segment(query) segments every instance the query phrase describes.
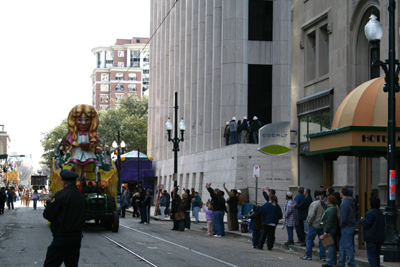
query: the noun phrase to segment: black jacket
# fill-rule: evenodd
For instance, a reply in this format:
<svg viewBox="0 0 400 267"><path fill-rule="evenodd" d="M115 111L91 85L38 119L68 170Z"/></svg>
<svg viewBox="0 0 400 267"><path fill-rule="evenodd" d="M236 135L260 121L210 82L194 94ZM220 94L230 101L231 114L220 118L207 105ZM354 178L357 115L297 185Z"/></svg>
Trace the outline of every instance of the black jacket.
<svg viewBox="0 0 400 267"><path fill-rule="evenodd" d="M360 222L363 227L364 231L363 236L364 234L364 240L367 242L378 242L383 243L385 239L385 219L383 214L381 210L375 208L370 210L365 214L365 218L363 218Z"/></svg>
<svg viewBox="0 0 400 267"><path fill-rule="evenodd" d="M238 212L238 207L237 209L238 201L238 197L236 196L231 196L228 200L227 202L229 206L229 212L236 213Z"/></svg>
<svg viewBox="0 0 400 267"><path fill-rule="evenodd" d="M0 203L5 203L7 198L7 196L5 192L0 192Z"/></svg>
<svg viewBox="0 0 400 267"><path fill-rule="evenodd" d="M307 218L308 213L308 209L312 202L313 202L311 197L312 196L308 195L301 201L301 203L296 205L295 208L298 209L299 219L302 220L306 220Z"/></svg>
<svg viewBox="0 0 400 267"><path fill-rule="evenodd" d="M43 213L44 218L51 222L51 230L54 236L66 236L81 235L81 230L85 222L86 218L87 203L83 195L79 191L75 184L72 184L57 192L54 196L55 201L53 202L48 201L47 206Z"/></svg>
<svg viewBox="0 0 400 267"><path fill-rule="evenodd" d="M213 190L211 187L207 189L210 194L210 195L212 198L212 199L211 203L213 207L213 211L225 211L226 213L225 199L223 197L219 198L214 192L214 188Z"/></svg>

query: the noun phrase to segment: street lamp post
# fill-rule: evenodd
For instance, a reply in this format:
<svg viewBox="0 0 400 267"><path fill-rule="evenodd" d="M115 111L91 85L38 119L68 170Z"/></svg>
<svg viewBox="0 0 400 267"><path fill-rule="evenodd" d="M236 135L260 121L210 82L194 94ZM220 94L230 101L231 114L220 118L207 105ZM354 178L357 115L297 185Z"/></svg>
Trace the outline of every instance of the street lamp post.
<svg viewBox="0 0 400 267"><path fill-rule="evenodd" d="M388 55L389 59L384 62L380 61L378 57L379 51L379 43L383 33L383 28L376 16L372 14L369 21L365 27L365 33L367 38L371 44L372 62L372 67L381 67L385 73L385 79L384 92L388 92L388 122L387 126L388 138L387 165L388 173L388 193L387 206L385 210L386 230L385 241L382 247L382 251L385 261L392 262L396 262L400 261L400 239L396 227L397 216L396 199L396 112L396 106L395 93L399 91L399 62L395 58L395 7L396 5L395 0L389 0L389 51Z"/></svg>
<svg viewBox="0 0 400 267"><path fill-rule="evenodd" d="M120 158L121 152L121 147L124 151L125 146L126 146L124 141L121 142L120 139L120 131L118 131L118 137L117 135L118 144L115 140L112 144L112 148L117 148L117 161L118 167L117 165L118 176L118 180L117 191L120 192L121 192L121 156Z"/></svg>
<svg viewBox="0 0 400 267"><path fill-rule="evenodd" d="M174 188L178 187L177 186L177 165L178 159L179 143L184 141L184 132L186 128L186 125L182 118L179 124L179 128L181 133L181 138L178 138L178 122L177 124L178 118L178 107L177 103L178 99L178 94L179 93L175 92L175 107L174 105L175 113L175 117L174 122L175 120L174 138L171 138L171 133L173 126L172 122L171 121L169 117L168 120L166 124L166 128L168 133L168 141L173 143L174 161L174 178L173 176L174 184Z"/></svg>

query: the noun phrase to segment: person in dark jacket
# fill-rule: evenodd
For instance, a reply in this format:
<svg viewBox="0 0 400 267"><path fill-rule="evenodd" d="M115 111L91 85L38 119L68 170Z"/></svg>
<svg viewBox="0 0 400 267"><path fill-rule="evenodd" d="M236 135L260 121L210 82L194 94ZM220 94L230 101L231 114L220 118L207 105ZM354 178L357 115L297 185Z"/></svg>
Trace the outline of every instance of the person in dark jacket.
<svg viewBox="0 0 400 267"><path fill-rule="evenodd" d="M299 204L296 200L297 196L295 197L296 204L292 205L292 208L294 208L298 210L299 216L299 225L303 223L304 239L305 237L304 242L307 238L308 230L308 226L306 220L308 215L308 211L309 207L313 201L312 202L311 194L311 190L307 188L304 192L304 200L303 198ZM299 241L302 241L299 236L298 232ZM296 227L296 231L297 233L297 228Z"/></svg>
<svg viewBox="0 0 400 267"><path fill-rule="evenodd" d="M6 195L4 187L3 186L0 190L0 215L3 214L4 214L5 204L7 197L7 195Z"/></svg>
<svg viewBox="0 0 400 267"><path fill-rule="evenodd" d="M150 222L150 213L151 203L152 199L150 190L146 190L145 199L143 203L145 216L144 217L145 219L144 224L149 224Z"/></svg>
<svg viewBox="0 0 400 267"><path fill-rule="evenodd" d="M272 250L274 244L275 238L275 230L277 225L279 221L282 217L282 210L278 204L276 196L272 195L269 202L267 202L256 210L261 214L262 222L262 233L257 249L263 249L263 246L268 235L267 245L268 250Z"/></svg>
<svg viewBox="0 0 400 267"><path fill-rule="evenodd" d="M147 222L146 214L145 209L145 203L146 195L143 188L140 188L139 192L140 194L138 200L137 200L140 213L141 219L142 220L138 223L143 223Z"/></svg>
<svg viewBox="0 0 400 267"><path fill-rule="evenodd" d="M140 215L139 216L138 205L138 201L136 200L139 200L140 193L135 193L132 198L132 202L131 204L133 208L133 212L132 217L139 217Z"/></svg>
<svg viewBox="0 0 400 267"><path fill-rule="evenodd" d="M91 193L95 193L97 192L95 187L93 186L92 181L89 181L88 184L89 185L85 187L82 189L82 193L86 198L88 194Z"/></svg>
<svg viewBox="0 0 400 267"><path fill-rule="evenodd" d="M251 229L252 233L253 248L257 248L259 241L261 237L262 223L261 214L257 212L257 206L255 205L254 204L253 209L250 213L249 211L248 218L252 220L250 220L249 229Z"/></svg>
<svg viewBox="0 0 400 267"><path fill-rule="evenodd" d="M355 267L354 258L354 235L355 229L357 222L356 215L356 211L354 199L349 197L349 191L347 188L343 187L340 194L342 201L340 208L340 222L341 232L342 236L339 245L339 266L345 266L346 258L347 257L349 267Z"/></svg>
<svg viewBox="0 0 400 267"><path fill-rule="evenodd" d="M176 214L181 211L179 207L181 203L181 198L178 194L178 188L175 188L171 193L172 198L171 211L171 217L173 220L173 228L170 229L173 230L177 230L184 231L184 220L179 220L176 218Z"/></svg>
<svg viewBox="0 0 400 267"><path fill-rule="evenodd" d="M63 170L60 174L64 185L64 189L57 192L52 199L46 202L46 207L43 213L44 218L51 222L50 226L53 236L53 240L50 246L48 247L44 266L59 266L64 262L65 266L78 266L82 235L81 230L85 222L86 218L87 203L84 197L76 186L77 174L69 170Z"/></svg>
<svg viewBox="0 0 400 267"><path fill-rule="evenodd" d="M164 192L166 199L166 204L165 215L169 216L170 212L170 208L171 198L170 194L166 191L168 190L164 190Z"/></svg>
<svg viewBox="0 0 400 267"><path fill-rule="evenodd" d="M237 209L238 203L237 190L235 189L233 189L231 190L232 194L227 201L229 209L229 216L231 224L231 229L229 229L227 230L234 231L239 230L238 217L237 219L238 207Z"/></svg>
<svg viewBox="0 0 400 267"><path fill-rule="evenodd" d="M361 218L360 222L363 227L364 232L363 233L364 239L366 242L367 248L367 252L368 260L371 266L371 267L375 267L380 266L380 255L381 247L385 239L385 219L383 214L380 208L380 199L376 197L370 197L370 203L371 209L365 214L365 218Z"/></svg>
<svg viewBox="0 0 400 267"><path fill-rule="evenodd" d="M304 217L304 213L301 213L299 209L298 212L298 217L299 223L295 225L295 228L298 239L298 242L303 243L305 243L305 239L304 226L303 220L305 220L306 216L306 214ZM294 202L297 204L300 204L304 199L305 198L304 193L304 188L303 186L299 186L298 189L298 193L295 198ZM291 208L294 208L294 205L292 205Z"/></svg>
<svg viewBox="0 0 400 267"><path fill-rule="evenodd" d="M326 201L327 206L328 206L323 215L321 220L321 224L323 228L324 234L323 236L326 237L330 235L334 241L336 238L336 230L338 226L338 218L339 210L337 206L338 203L336 197L332 195L329 195ZM331 267L337 264L337 253L335 244L328 246L328 260L326 264L322 265L324 267Z"/></svg>
<svg viewBox="0 0 400 267"><path fill-rule="evenodd" d="M213 221L215 221L216 235L213 236L216 237L220 237L225 235L224 223L223 218L224 218L224 214L227 210L226 209L224 196L224 192L222 190L218 190L217 195L214 191L212 187L211 189L211 183L207 183L205 187L208 191L209 192L212 199L213 213Z"/></svg>

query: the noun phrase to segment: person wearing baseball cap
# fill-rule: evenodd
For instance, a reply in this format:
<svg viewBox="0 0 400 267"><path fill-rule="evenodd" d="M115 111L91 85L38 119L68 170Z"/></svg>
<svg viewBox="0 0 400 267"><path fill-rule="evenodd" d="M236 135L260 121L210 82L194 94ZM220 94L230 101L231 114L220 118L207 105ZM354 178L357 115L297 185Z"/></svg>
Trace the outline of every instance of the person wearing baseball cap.
<svg viewBox="0 0 400 267"><path fill-rule="evenodd" d="M284 225L286 226L288 237L288 241L283 244L287 245L285 246L294 245L293 230L295 226L295 225L299 224L298 214L298 210L290 207L292 206L292 205L297 203L293 200L293 196L292 192L288 191L287 193L286 191L286 199L287 201L284 216Z"/></svg>
<svg viewBox="0 0 400 267"><path fill-rule="evenodd" d="M59 266L64 262L66 266L78 266L79 256L81 244L82 236L81 230L85 222L86 218L87 202L76 186L76 179L78 178L78 174L69 170L62 170L60 173L64 187L64 189L57 192L54 196L51 201L46 202L45 209L43 213L44 218L51 222L50 226L53 236L53 240L50 246L48 247L44 266Z"/></svg>

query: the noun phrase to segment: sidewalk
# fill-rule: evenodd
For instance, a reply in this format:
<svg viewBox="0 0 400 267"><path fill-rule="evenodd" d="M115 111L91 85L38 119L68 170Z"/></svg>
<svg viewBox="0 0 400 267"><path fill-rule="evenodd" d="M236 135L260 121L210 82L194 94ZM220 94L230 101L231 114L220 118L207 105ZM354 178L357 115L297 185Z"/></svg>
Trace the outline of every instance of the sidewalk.
<svg viewBox="0 0 400 267"><path fill-rule="evenodd" d="M287 233L286 229L282 229L282 220L276 229L276 240L274 244L277 247L283 248L289 250L300 252L301 256L305 254L306 248L299 245L291 245L288 247L283 244L287 241ZM362 250L358 249L358 240L355 240L355 264L359 266L371 266L368 262L366 250ZM251 241L252 233L243 233L239 231L231 231L225 230L226 235L230 235L244 238ZM153 205L150 212L152 220L161 220L161 215L154 216L155 208ZM199 213L199 223L206 223L205 212L201 211ZM313 255L315 259L319 256L318 242L313 249ZM399 263L394 263L385 262L380 266L384 267L388 266L399 266ZM170 217L165 216L165 221L167 222L171 221ZM127 211L131 213L134 211L131 207ZM224 216L224 222L227 223L227 216ZM194 217L191 217L191 221L194 222ZM206 230L206 224L202 229ZM296 233L295 236L296 241Z"/></svg>

